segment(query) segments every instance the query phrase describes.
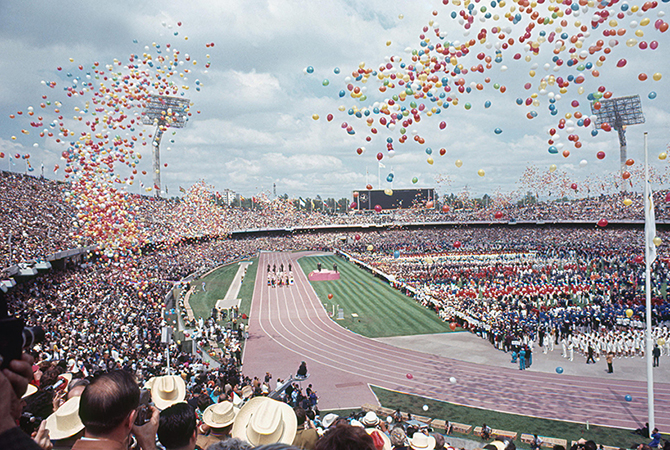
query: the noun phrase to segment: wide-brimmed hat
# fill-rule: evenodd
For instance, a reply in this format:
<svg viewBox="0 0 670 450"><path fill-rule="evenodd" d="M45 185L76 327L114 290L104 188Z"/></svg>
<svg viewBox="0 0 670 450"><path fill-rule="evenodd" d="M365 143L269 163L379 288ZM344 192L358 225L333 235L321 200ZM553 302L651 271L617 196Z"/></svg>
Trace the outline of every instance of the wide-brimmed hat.
<svg viewBox="0 0 670 450"><path fill-rule="evenodd" d="M32 395L38 391L38 388L35 386L31 384L28 384L26 391L22 396L22 398L25 398L31 395Z"/></svg>
<svg viewBox="0 0 670 450"><path fill-rule="evenodd" d="M328 413L330 414L325 415L321 421L322 424L324 428L329 428L339 417L338 415L333 413Z"/></svg>
<svg viewBox="0 0 670 450"><path fill-rule="evenodd" d="M397 426L391 431L390 436L391 442L393 446L402 446L406 445L407 439L406 434L404 430L401 426Z"/></svg>
<svg viewBox="0 0 670 450"><path fill-rule="evenodd" d="M416 432L409 440L410 448L417 450L433 450L435 447L436 441L433 436L427 435L421 432Z"/></svg>
<svg viewBox="0 0 670 450"><path fill-rule="evenodd" d="M46 418L46 427L49 431L50 440L58 440L68 438L73 436L84 429L84 425L79 416L79 406L81 397L77 396L68 400L59 407L55 412Z"/></svg>
<svg viewBox="0 0 670 450"><path fill-rule="evenodd" d="M239 409L234 407L232 403L228 401L224 401L219 403L213 404L207 407L203 413L203 422L207 425L213 428L222 428L228 426L234 422Z"/></svg>
<svg viewBox="0 0 670 450"><path fill-rule="evenodd" d="M241 390L242 398L245 399L249 398L253 395L254 389L249 385L245 385Z"/></svg>
<svg viewBox="0 0 670 450"><path fill-rule="evenodd" d="M246 441L255 446L277 443L291 444L296 435L297 427L297 418L292 408L287 404L265 397L253 397L241 408L233 425L232 432L232 437L239 438Z"/></svg>
<svg viewBox="0 0 670 450"><path fill-rule="evenodd" d="M173 405L184 401L186 392L185 382L181 377L174 375L167 375L153 378L149 380L148 384L151 391L151 397L154 404L159 410L163 410Z"/></svg>
<svg viewBox="0 0 670 450"><path fill-rule="evenodd" d="M380 421L379 417L372 411L368 411L365 415L360 421L365 427L373 427L377 425Z"/></svg>
<svg viewBox="0 0 670 450"><path fill-rule="evenodd" d="M373 439L373 441L377 450L391 450L392 447L390 438L386 434L379 430L372 428L367 428L366 431Z"/></svg>

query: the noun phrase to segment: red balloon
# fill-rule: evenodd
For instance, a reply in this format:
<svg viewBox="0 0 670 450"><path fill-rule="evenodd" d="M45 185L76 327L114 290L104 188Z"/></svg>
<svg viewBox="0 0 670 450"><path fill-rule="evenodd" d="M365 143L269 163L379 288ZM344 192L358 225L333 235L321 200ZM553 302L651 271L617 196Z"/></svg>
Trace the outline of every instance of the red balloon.
<svg viewBox="0 0 670 450"><path fill-rule="evenodd" d="M447 125L446 122L442 121L439 125L439 127L441 130L445 129Z"/></svg>
<svg viewBox="0 0 670 450"><path fill-rule="evenodd" d="M330 121L328 122L332 121L333 117L333 115L332 114L328 114L327 117L327 121Z"/></svg>
<svg viewBox="0 0 670 450"><path fill-rule="evenodd" d="M411 373L407 373L406 376L406 378L411 380L412 378L413 380L413 375Z"/></svg>
<svg viewBox="0 0 670 450"><path fill-rule="evenodd" d="M499 219L503 217L503 213L499 211L497 211L496 213L495 211L494 217L497 219Z"/></svg>
<svg viewBox="0 0 670 450"><path fill-rule="evenodd" d="M442 157L443 156L446 154L446 150L445 148L441 148L439 151L439 153Z"/></svg>
<svg viewBox="0 0 670 450"><path fill-rule="evenodd" d="M605 227L609 224L608 223L607 219L603 218L597 222L597 225L600 227Z"/></svg>
<svg viewBox="0 0 670 450"><path fill-rule="evenodd" d="M357 202L352 202L350 205L350 209L357 209Z"/></svg>
<svg viewBox="0 0 670 450"><path fill-rule="evenodd" d="M452 331L455 331L456 327L457 329L457 324L455 322L451 322L449 326Z"/></svg>
<svg viewBox="0 0 670 450"><path fill-rule="evenodd" d="M453 247L457 249L461 247L461 242L459 241L457 241L453 243Z"/></svg>
<svg viewBox="0 0 670 450"><path fill-rule="evenodd" d="M577 190L578 186L576 183L572 183L571 185L571 189L576 190Z"/></svg>
<svg viewBox="0 0 670 450"><path fill-rule="evenodd" d="M356 234L354 237L355 240L358 241L362 238L361 237L359 234Z"/></svg>
<svg viewBox="0 0 670 450"><path fill-rule="evenodd" d="M367 184L369 185L366 185L366 189L368 190L372 190L373 188L371 184Z"/></svg>
<svg viewBox="0 0 670 450"><path fill-rule="evenodd" d="M382 207L379 205L375 205L374 210L375 208L376 213L377 211L378 213L382 211Z"/></svg>
<svg viewBox="0 0 670 450"><path fill-rule="evenodd" d="M358 149L357 147L357 152L360 156L363 152L363 149L359 147Z"/></svg>
<svg viewBox="0 0 670 450"><path fill-rule="evenodd" d="M384 155L382 155L384 154L380 152L377 154L377 158L380 162L382 160Z"/></svg>
<svg viewBox="0 0 670 450"><path fill-rule="evenodd" d="M605 158L606 156L606 155L604 151L599 151L596 156L597 156L597 158L601 160Z"/></svg>
<svg viewBox="0 0 670 450"><path fill-rule="evenodd" d="M641 255L639 255L635 257L634 260L636 263L641 264L644 262L644 257Z"/></svg>
<svg viewBox="0 0 670 450"><path fill-rule="evenodd" d="M328 294L328 299L332 299L333 298L333 294L331 293Z"/></svg>
<svg viewBox="0 0 670 450"><path fill-rule="evenodd" d="M449 206L445 204L445 205L442 206L442 210L444 213L448 213L450 209L449 210ZM669 194L670 196L670 193Z"/></svg>

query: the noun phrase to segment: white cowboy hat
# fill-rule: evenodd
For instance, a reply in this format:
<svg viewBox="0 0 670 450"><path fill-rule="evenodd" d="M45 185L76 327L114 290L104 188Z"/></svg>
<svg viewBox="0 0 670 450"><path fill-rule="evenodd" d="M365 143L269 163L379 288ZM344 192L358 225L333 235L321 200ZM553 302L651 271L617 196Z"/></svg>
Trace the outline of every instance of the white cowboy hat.
<svg viewBox="0 0 670 450"><path fill-rule="evenodd" d="M239 438L246 441L255 446L277 443L291 444L296 435L297 427L297 418L292 408L285 403L265 397L253 397L241 408L233 425L232 432L232 437Z"/></svg>
<svg viewBox="0 0 670 450"><path fill-rule="evenodd" d="M207 407L203 413L203 422L207 425L213 428L222 428L228 426L234 422L239 409L235 408L232 403L228 401L213 404Z"/></svg>
<svg viewBox="0 0 670 450"><path fill-rule="evenodd" d="M377 425L380 421L379 417L372 411L368 411L365 415L360 421L366 428L369 427L373 427Z"/></svg>
<svg viewBox="0 0 670 450"><path fill-rule="evenodd" d="M185 382L181 377L174 375L168 375L153 378L149 380L148 384L150 385L151 395L152 401L159 410L163 410L176 403L184 402L186 391Z"/></svg>
<svg viewBox="0 0 670 450"><path fill-rule="evenodd" d="M392 447L390 439L385 433L379 430L372 428L366 428L366 432L373 437L373 441L375 442L375 446L377 450L391 450ZM383 442L383 447L378 447L378 441L380 437Z"/></svg>
<svg viewBox="0 0 670 450"><path fill-rule="evenodd" d="M31 395L32 395L38 391L38 388L35 386L31 384L28 384L26 391L23 395L22 398L25 398Z"/></svg>
<svg viewBox="0 0 670 450"><path fill-rule="evenodd" d="M409 440L410 446L412 449L419 450L431 450L435 448L436 442L435 437L427 435L421 432L416 432Z"/></svg>
<svg viewBox="0 0 670 450"><path fill-rule="evenodd" d="M55 412L46 418L46 427L49 431L49 437L53 440L58 440L68 438L73 436L84 429L84 425L79 416L79 406L81 397L77 396L68 400L59 407Z"/></svg>

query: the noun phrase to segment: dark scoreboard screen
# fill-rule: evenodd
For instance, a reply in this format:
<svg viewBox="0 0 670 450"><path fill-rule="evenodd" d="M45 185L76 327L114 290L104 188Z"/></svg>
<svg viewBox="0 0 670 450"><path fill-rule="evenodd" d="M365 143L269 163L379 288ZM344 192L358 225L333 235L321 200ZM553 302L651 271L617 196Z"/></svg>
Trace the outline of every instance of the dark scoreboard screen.
<svg viewBox="0 0 670 450"><path fill-rule="evenodd" d="M388 195L382 190L358 190L353 192L353 201L357 203L357 210L374 210L376 205L380 205L383 210L396 209L406 209L414 207L421 204L425 205L427 201L435 202L434 188L427 189L403 189L393 190L392 195Z"/></svg>

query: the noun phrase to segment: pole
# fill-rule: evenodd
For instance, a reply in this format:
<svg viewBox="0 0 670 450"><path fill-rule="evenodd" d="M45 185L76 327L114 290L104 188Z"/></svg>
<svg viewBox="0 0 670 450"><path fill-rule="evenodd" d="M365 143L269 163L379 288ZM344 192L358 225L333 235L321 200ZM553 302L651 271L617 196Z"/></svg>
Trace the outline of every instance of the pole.
<svg viewBox="0 0 670 450"><path fill-rule="evenodd" d="M162 125L159 123L157 126L153 143L152 147L153 159L153 184L154 194L157 198L161 196L161 189L160 166L160 145L163 133Z"/></svg>
<svg viewBox="0 0 670 450"><path fill-rule="evenodd" d="M647 131L644 135L645 181L645 199L644 203L645 209L645 284L646 306L646 328L645 332L646 338L646 344L645 353L647 365L647 382L648 412L649 432L655 428L654 403L652 352L653 346L651 332L651 266L654 260L650 261L650 251L649 238L647 231L651 225L656 225L647 223L650 215L649 208L653 207L649 185L648 155L647 146Z"/></svg>

